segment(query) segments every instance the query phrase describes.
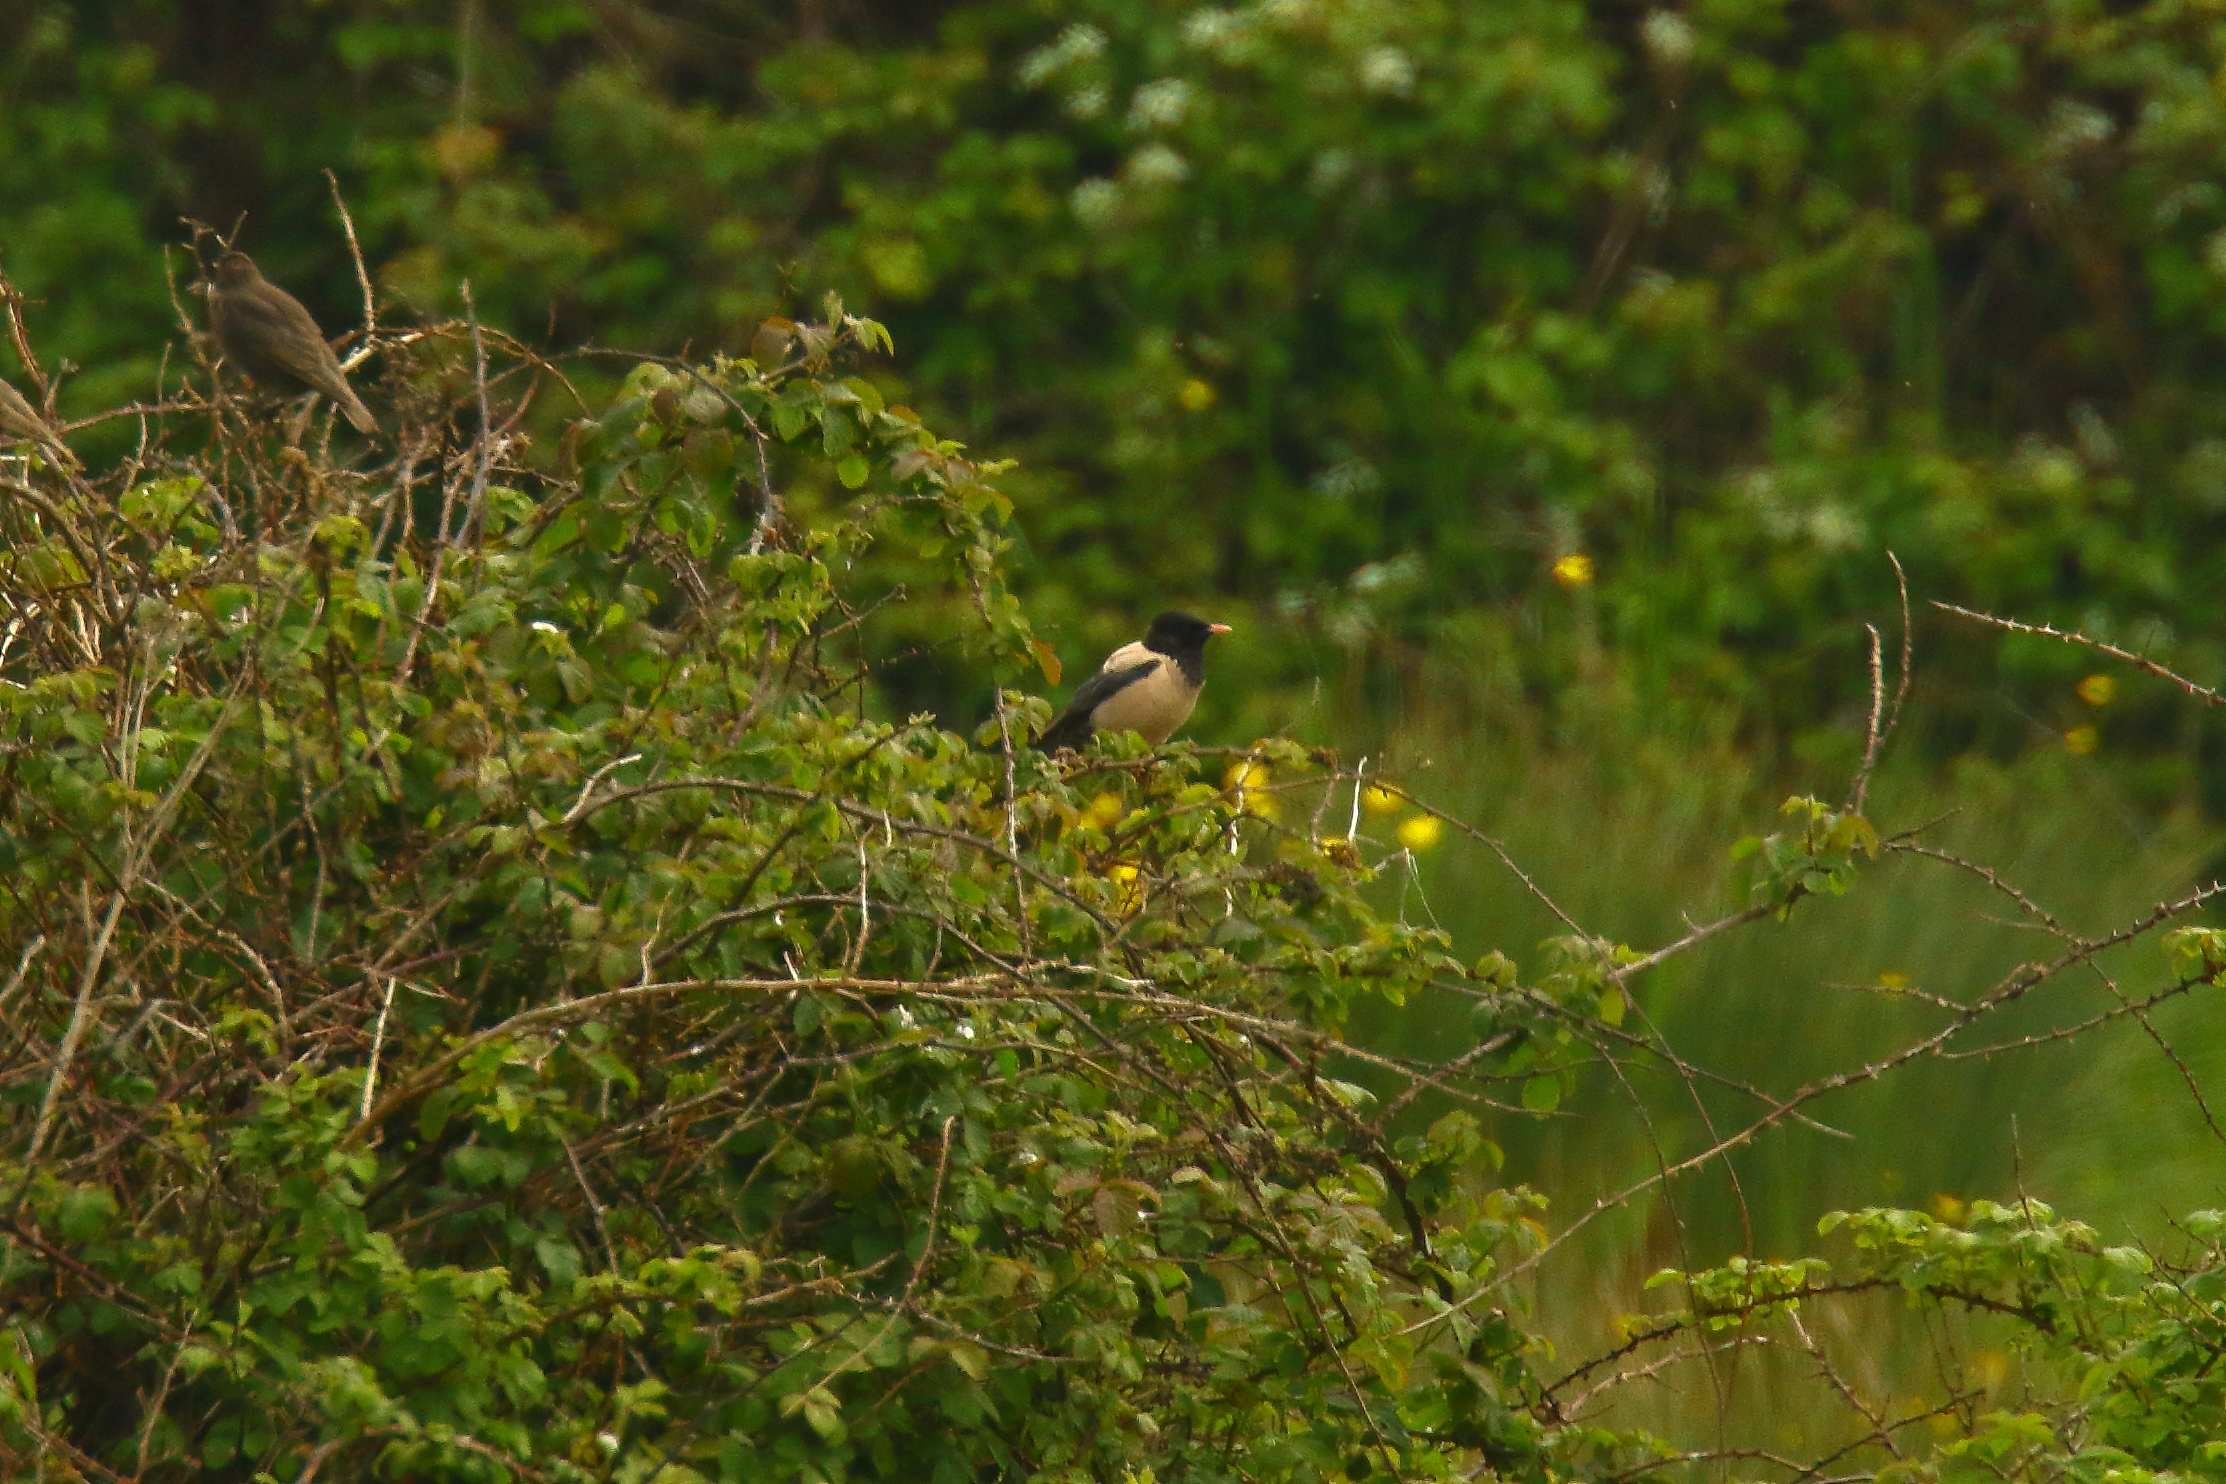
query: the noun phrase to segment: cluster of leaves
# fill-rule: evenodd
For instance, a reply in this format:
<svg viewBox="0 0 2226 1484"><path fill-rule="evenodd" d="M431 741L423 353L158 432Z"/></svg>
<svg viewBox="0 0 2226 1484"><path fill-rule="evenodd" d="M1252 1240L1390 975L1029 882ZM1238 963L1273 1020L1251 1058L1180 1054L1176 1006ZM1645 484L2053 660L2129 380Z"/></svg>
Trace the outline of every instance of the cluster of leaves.
<svg viewBox="0 0 2226 1484"><path fill-rule="evenodd" d="M1854 1252L1842 1271L1818 1258L1780 1264L1732 1263L1704 1273L1658 1275L1657 1281L1686 1283L1697 1307L1651 1320L1653 1336L1699 1325L1711 1330L1770 1324L1825 1296L1873 1291L1900 1295L1932 1311L1982 1315L2017 1353L2024 1375L2016 1388L1961 1376L1943 1404L1891 1419L1881 1411L1866 1417L1881 1438L1935 1419L1952 1419L1954 1437L1921 1454L1902 1454L1874 1474L1881 1484L1925 1484L1985 1480L2040 1484L2205 1480L2226 1477L2226 1445L2218 1441L2226 1388L2216 1362L2226 1336L2226 1213L2199 1210L2179 1224L2172 1255L2134 1244L2108 1244L2092 1225L2060 1216L2044 1202L2023 1197L2007 1205L1981 1199L1940 1214L1876 1208L1829 1214L1819 1225L1821 1234L1844 1233Z"/></svg>
<svg viewBox="0 0 2226 1484"><path fill-rule="evenodd" d="M9 1478L598 1480L1284 1478L1602 1473L1638 1460L1639 1445L1553 1415L1501 1281L1542 1239L1534 1197L1492 1184L1490 1141L1455 1101L1524 1071L1486 1055L1437 1069L1354 1052L1340 1034L1352 1007L1440 986L1520 1000L1446 957L1441 934L1375 912L1362 850L1320 832L1336 770L1294 745L1263 744L1217 785L1192 753L1105 750L1067 769L1025 746L1049 707L1009 690L974 737L891 715L847 643L891 598L856 577L896 551L945 602L972 665L1022 675L1042 657L998 564L1007 508L976 462L844 369L886 335L832 303L825 323L764 325L749 359L636 367L608 407L577 407L558 448L536 454L517 419L568 376L469 322L384 336L386 433L373 448L290 441L233 400L180 390L112 471L63 470L27 452L0 465L0 884L0 1462ZM1381 1103L1355 1069L1408 1088Z"/></svg>
<svg viewBox="0 0 2226 1484"><path fill-rule="evenodd" d="M1709 1269L1658 1271L1645 1286L1682 1299L1673 1307L1625 1317L1621 1348L1579 1365L1547 1388L1549 1398L1598 1376L1627 1357L1652 1357L1621 1376L1699 1361L1724 1385L1722 1367L1745 1348L1795 1345L1834 1391L1852 1426L1832 1450L1806 1464L1737 1440L1724 1454L1802 1477L1867 1460L1878 1484L1934 1484L1986 1480L2034 1484L2129 1484L2226 1478L2226 1381L2217 1366L2226 1333L2226 1214L2205 1209L2176 1220L2165 1242L2108 1241L2097 1228L2022 1194L2013 1203L1935 1197L1932 1212L1877 1207L1825 1214L1817 1231L1853 1250L1836 1262L1812 1255L1773 1262L1742 1254ZM1922 1314L1942 1385L1930 1396L1869 1395L1851 1372L1867 1369L1864 1356L1833 1356L1802 1312L1895 1300ZM1964 1005L1943 1001L1944 1028L1878 1061L1811 1082L1791 1102L1882 1074L1914 1055L1939 1053L1986 1014L2091 960L2104 945L2137 937L2187 911L2185 901L2103 941L2058 932L2069 950L2061 959L2023 966L1990 993ZM2163 1000L2226 983L2226 932L2186 925L2160 935L2170 981L2140 997L2123 995L2103 1019L2130 1015L2156 1036L2146 1012ZM1787 810L1829 818L1813 801L1793 800Z"/></svg>
<svg viewBox="0 0 2226 1484"><path fill-rule="evenodd" d="M1803 897L1820 892L1841 896L1857 873L1859 854L1875 860L1881 845L1877 830L1864 815L1853 809L1836 809L1812 797L1795 797L1781 806L1781 813L1798 823L1798 830L1742 839L1733 846L1733 862L1747 863L1751 877L1748 893L1758 905L1766 904L1783 919Z"/></svg>
<svg viewBox="0 0 2226 1484"><path fill-rule="evenodd" d="M2220 36L2204 6L1898 2L1823 10L1744 0L1651 10L1594 0L1190 3L949 0L929 7L804 0L789 12L735 1L238 8L217 45L182 0L34 0L0 20L0 197L16 203L0 252L53 317L49 342L86 369L64 402L90 412L149 381L169 317L151 259L181 209L215 222L250 209L249 240L284 280L337 307L350 292L318 172L339 168L388 286L435 307L467 276L492 322L568 340L741 350L800 283L833 284L888 317L911 355L903 396L974 439L1019 453L1038 610L1102 650L1168 597L1278 604L1337 645L1431 636L1436 617L1482 605L1507 613L1506 663L1525 685L1560 680L1593 631L1547 574L1597 579L1597 622L1662 696L1720 696L1790 730L1830 725L1857 667L1813 662L1858 640L1846 617L1885 600L1890 546L1927 593L2071 623L2214 671L2226 420L2215 338L2223 315ZM2071 726L2071 657L2039 644L2012 650L2014 667L2051 688L2038 720ZM1952 685L1936 721L1958 743L2031 725ZM1984 674L1944 654L1943 677Z"/></svg>

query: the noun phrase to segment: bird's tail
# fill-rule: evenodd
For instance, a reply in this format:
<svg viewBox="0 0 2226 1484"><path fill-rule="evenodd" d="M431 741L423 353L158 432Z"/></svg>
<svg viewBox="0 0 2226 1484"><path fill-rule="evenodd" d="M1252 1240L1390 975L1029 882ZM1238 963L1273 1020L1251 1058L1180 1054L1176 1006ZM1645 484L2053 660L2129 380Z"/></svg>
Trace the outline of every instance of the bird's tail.
<svg viewBox="0 0 2226 1484"><path fill-rule="evenodd" d="M378 429L376 419L351 388L343 384L341 389L344 395L335 399L341 411L356 430L366 435L374 435Z"/></svg>
<svg viewBox="0 0 2226 1484"><path fill-rule="evenodd" d="M1035 742L1036 749L1046 753L1054 753L1063 748L1078 751L1087 744L1093 734L1087 714L1069 713L1056 719Z"/></svg>

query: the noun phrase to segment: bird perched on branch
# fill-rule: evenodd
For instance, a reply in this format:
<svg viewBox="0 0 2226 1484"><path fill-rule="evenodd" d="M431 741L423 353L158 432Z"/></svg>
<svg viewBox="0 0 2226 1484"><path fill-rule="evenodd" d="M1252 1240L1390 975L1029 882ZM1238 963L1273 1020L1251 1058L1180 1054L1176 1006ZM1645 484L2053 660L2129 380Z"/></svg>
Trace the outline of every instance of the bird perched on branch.
<svg viewBox="0 0 2226 1484"><path fill-rule="evenodd" d="M257 381L281 390L310 390L330 398L359 432L373 434L378 424L350 386L336 356L308 311L293 296L264 278L251 257L226 247L208 269L211 326L225 359Z"/></svg>
<svg viewBox="0 0 2226 1484"><path fill-rule="evenodd" d="M61 441L58 433L33 404L9 383L0 380L0 435L10 439L27 440L40 445L70 463L75 463L75 458Z"/></svg>
<svg viewBox="0 0 2226 1484"><path fill-rule="evenodd" d="M1063 713L1048 727L1036 745L1045 752L1082 747L1098 732L1137 731L1154 748L1164 742L1190 717L1203 686L1203 650L1208 638L1231 631L1227 624L1211 623L1182 612L1163 612L1154 618L1143 640L1123 645L1108 657L1099 671L1080 685Z"/></svg>

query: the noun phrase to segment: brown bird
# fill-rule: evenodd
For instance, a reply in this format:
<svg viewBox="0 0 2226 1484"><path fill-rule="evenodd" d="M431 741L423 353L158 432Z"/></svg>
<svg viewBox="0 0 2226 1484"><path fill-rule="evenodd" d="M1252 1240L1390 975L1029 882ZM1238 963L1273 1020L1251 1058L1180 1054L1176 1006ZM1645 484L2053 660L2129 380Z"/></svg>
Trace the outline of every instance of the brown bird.
<svg viewBox="0 0 2226 1484"><path fill-rule="evenodd" d="M337 358L308 311L289 293L266 280L248 255L228 248L217 258L210 272L209 299L212 328L225 358L257 381L281 389L312 390L333 400L359 433L372 434L378 429L376 421L351 388Z"/></svg>
<svg viewBox="0 0 2226 1484"><path fill-rule="evenodd" d="M9 383L0 380L0 436L30 441L46 447L74 460L66 446L61 443L58 433L30 401Z"/></svg>

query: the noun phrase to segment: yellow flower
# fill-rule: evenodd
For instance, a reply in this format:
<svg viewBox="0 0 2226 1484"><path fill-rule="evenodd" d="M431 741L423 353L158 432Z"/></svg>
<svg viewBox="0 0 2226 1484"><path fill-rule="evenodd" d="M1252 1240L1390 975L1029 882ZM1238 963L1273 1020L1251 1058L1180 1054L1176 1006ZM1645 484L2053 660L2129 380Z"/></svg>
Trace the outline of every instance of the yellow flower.
<svg viewBox="0 0 2226 1484"><path fill-rule="evenodd" d="M1193 413L1202 413L1215 405L1218 394L1212 385L1200 379L1192 379L1185 382L1178 393L1178 400L1185 409Z"/></svg>
<svg viewBox="0 0 2226 1484"><path fill-rule="evenodd" d="M2115 697L2115 680L2110 674L2094 673L2084 678L2076 688L2076 692L2084 702L2098 708L2108 705Z"/></svg>
<svg viewBox="0 0 2226 1484"><path fill-rule="evenodd" d="M1588 585L1594 580L1595 572L1593 560L1585 553L1577 552L1562 556L1552 565L1551 572L1556 582L1566 589L1574 589Z"/></svg>
<svg viewBox="0 0 2226 1484"><path fill-rule="evenodd" d="M1266 764L1250 759L1239 759L1225 771L1223 786L1229 790L1266 788L1271 778L1270 770Z"/></svg>
<svg viewBox="0 0 2226 1484"><path fill-rule="evenodd" d="M1138 867L1125 863L1116 863L1107 869L1105 876L1115 884L1117 909L1124 913L1133 913L1141 907L1144 896L1144 888Z"/></svg>
<svg viewBox="0 0 2226 1484"><path fill-rule="evenodd" d="M2064 734L2064 744L2066 751L2075 756L2084 757L2094 754L2099 748L2099 732L2093 725L2084 725L2073 728Z"/></svg>
<svg viewBox="0 0 2226 1484"><path fill-rule="evenodd" d="M1370 814L1381 815L1397 812L1406 805L1402 796L1380 786L1369 786L1363 789L1361 796L1362 805Z"/></svg>
<svg viewBox="0 0 2226 1484"><path fill-rule="evenodd" d="M1272 776L1267 764L1248 759L1235 762L1224 775L1224 787L1236 794L1246 812L1271 821L1279 817L1279 800L1272 794L1265 791L1270 785Z"/></svg>
<svg viewBox="0 0 2226 1484"><path fill-rule="evenodd" d="M1418 853L1432 849L1439 841L1442 834L1442 824L1436 817L1426 814L1417 814L1400 823L1396 831L1396 837L1400 845Z"/></svg>

